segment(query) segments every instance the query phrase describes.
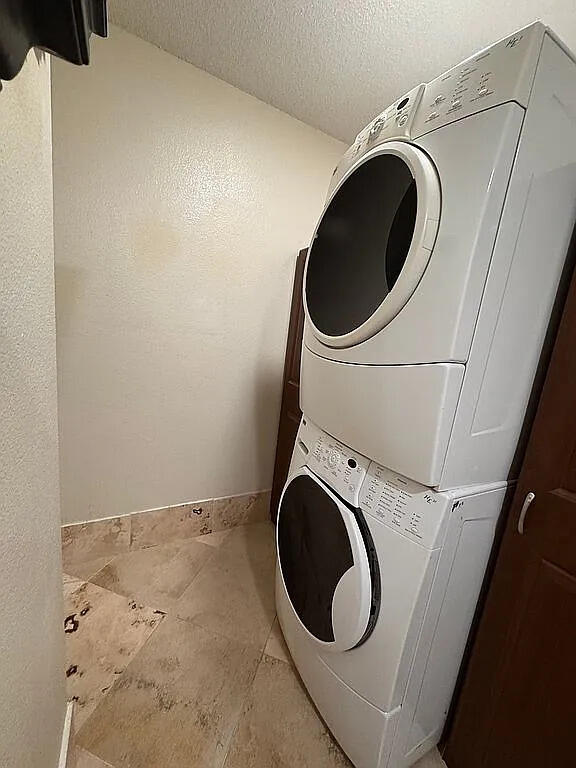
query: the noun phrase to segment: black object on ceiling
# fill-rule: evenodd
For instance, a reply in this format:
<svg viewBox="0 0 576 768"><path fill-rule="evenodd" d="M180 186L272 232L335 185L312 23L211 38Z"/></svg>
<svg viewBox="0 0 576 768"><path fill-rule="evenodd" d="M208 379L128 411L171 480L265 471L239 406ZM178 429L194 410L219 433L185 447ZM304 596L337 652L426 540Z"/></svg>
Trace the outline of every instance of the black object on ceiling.
<svg viewBox="0 0 576 768"><path fill-rule="evenodd" d="M94 33L102 37L107 37L107 0L0 0L0 80L10 80L18 74L30 49L35 46L74 64L88 64L90 52L89 43L90 35Z"/></svg>

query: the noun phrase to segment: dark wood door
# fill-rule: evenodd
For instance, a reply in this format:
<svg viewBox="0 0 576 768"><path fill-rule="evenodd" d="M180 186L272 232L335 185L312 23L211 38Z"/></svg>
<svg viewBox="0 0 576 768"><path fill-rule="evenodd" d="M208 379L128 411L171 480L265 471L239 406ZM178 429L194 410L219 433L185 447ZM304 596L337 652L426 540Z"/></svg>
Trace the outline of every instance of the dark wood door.
<svg viewBox="0 0 576 768"><path fill-rule="evenodd" d="M288 473L292 453L301 417L299 397L301 351L304 325L303 290L303 276L307 249L299 251L295 269L288 334L286 347L282 397L272 490L270 511L272 520L276 521L279 501Z"/></svg>
<svg viewBox="0 0 576 768"><path fill-rule="evenodd" d="M444 755L449 768L573 768L576 764L576 752L572 739L576 725L576 283L573 279L513 501L472 655ZM524 517L524 533L519 532L520 515L528 493L536 494Z"/></svg>

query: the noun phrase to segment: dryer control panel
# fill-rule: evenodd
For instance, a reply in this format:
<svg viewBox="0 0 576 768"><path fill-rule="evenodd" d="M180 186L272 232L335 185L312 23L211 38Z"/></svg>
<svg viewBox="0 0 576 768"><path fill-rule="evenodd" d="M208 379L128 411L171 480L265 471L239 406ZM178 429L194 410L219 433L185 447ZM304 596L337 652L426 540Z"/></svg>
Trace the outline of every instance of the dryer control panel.
<svg viewBox="0 0 576 768"><path fill-rule="evenodd" d="M551 33L541 22L535 22L530 25L488 47L444 73L427 84L419 85L397 100L378 115L358 134L355 141L347 150L335 169L329 186L328 198L342 178L361 156L382 142L394 139L413 139L464 117L513 100L526 109L528 102L544 36Z"/></svg>
<svg viewBox="0 0 576 768"><path fill-rule="evenodd" d="M506 102L515 101L523 107L527 105L546 27L537 22L479 52L426 85L421 103L410 134L415 138L463 117Z"/></svg>
<svg viewBox="0 0 576 768"><path fill-rule="evenodd" d="M322 479L326 481L327 485L351 505L358 507L360 492L370 462L366 457L354 451L330 436L318 430L318 434L314 445L307 460L307 466Z"/></svg>
<svg viewBox="0 0 576 768"><path fill-rule="evenodd" d="M385 141L410 137L413 122L417 113L417 109L425 89L425 85L421 84L411 90L398 99L379 114L364 128L358 134L355 141L347 150L335 169L330 183L329 196L340 180L357 160L362 155Z"/></svg>
<svg viewBox="0 0 576 768"><path fill-rule="evenodd" d="M360 495L360 508L365 512L380 520L400 533L428 548L440 547L443 527L447 512L452 501L446 496L377 464L372 462L369 467Z"/></svg>
<svg viewBox="0 0 576 768"><path fill-rule="evenodd" d="M373 119L358 135L354 144L356 154L363 152L382 142L397 138L405 138L410 136L410 131L415 114L426 85L422 84L405 94Z"/></svg>

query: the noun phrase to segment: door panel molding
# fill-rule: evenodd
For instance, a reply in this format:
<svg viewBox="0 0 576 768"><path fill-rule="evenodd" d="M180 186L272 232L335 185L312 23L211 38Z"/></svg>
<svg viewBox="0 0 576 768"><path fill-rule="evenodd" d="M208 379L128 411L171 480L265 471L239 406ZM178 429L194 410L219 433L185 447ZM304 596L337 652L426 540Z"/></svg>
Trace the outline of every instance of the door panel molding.
<svg viewBox="0 0 576 768"><path fill-rule="evenodd" d="M576 697L573 692L576 669L576 539L576 282L573 276L545 380L487 598L444 753L448 768L569 768L575 761L571 735L576 717ZM516 528L527 493L535 492L521 535Z"/></svg>

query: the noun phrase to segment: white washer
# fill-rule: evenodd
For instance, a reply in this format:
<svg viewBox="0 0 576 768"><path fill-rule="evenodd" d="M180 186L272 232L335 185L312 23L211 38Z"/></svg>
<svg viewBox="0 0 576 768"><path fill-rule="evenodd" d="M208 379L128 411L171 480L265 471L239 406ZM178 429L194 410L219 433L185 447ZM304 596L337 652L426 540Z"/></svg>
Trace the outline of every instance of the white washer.
<svg viewBox="0 0 576 768"><path fill-rule="evenodd" d="M492 46L394 103L363 130L336 169L327 203L311 243L304 280L306 320L302 364L301 409L320 426L360 452L424 484L441 489L507 479L563 271L576 216L576 63L544 25L536 23Z"/></svg>
<svg viewBox="0 0 576 768"><path fill-rule="evenodd" d="M494 528L507 484L503 483L439 493L377 465L329 436L304 417L299 430L288 480L281 499L277 527L278 568L276 582L276 599L280 624L296 666L319 711L356 768L407 768L436 744L445 721L493 539Z"/></svg>

